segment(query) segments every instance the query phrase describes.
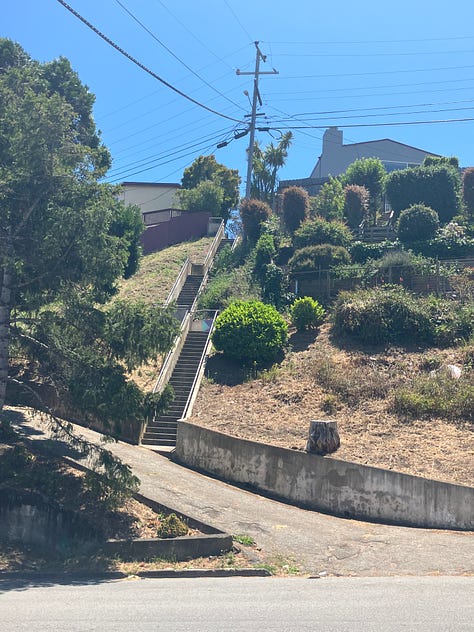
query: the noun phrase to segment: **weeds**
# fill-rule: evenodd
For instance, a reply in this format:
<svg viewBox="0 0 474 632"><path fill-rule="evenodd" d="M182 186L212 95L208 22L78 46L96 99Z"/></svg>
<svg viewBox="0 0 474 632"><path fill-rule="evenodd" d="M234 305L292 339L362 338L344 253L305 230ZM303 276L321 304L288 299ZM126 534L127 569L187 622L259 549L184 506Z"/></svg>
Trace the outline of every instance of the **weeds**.
<svg viewBox="0 0 474 632"><path fill-rule="evenodd" d="M233 536L233 540L236 542L245 546L254 546L256 543L253 537L247 535L241 534L237 534Z"/></svg>
<svg viewBox="0 0 474 632"><path fill-rule="evenodd" d="M393 397L392 409L397 414L417 418L441 417L451 420L474 421L474 384L466 379L453 380L450 376L437 375L432 377L424 376L417 377L410 387L401 387L396 390Z"/></svg>

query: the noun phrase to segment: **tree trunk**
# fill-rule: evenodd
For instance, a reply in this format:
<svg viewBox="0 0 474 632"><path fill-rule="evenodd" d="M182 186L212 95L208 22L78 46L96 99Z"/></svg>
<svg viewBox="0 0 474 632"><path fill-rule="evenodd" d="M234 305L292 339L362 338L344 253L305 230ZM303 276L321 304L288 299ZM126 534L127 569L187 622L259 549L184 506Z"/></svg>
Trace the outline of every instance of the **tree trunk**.
<svg viewBox="0 0 474 632"><path fill-rule="evenodd" d="M11 314L11 285L12 279L9 268L8 251L7 252L5 266L0 269L0 415L5 402L7 381L8 377L9 357L10 318Z"/></svg>
<svg viewBox="0 0 474 632"><path fill-rule="evenodd" d="M340 446L340 438L338 432L336 420L313 420L310 422L309 437L306 447L306 451L320 455L330 454L336 451Z"/></svg>

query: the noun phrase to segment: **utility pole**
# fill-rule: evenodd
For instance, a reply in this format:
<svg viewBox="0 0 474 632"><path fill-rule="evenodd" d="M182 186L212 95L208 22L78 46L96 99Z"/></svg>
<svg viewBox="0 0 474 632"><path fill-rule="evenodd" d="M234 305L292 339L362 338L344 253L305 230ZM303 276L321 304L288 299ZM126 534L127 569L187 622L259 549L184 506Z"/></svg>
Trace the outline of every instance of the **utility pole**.
<svg viewBox="0 0 474 632"><path fill-rule="evenodd" d="M260 59L264 62L266 61L266 57L261 51L259 47L259 42L255 40L256 54L255 68L254 72L243 72L237 69L236 74L239 75L254 75L254 81L252 107L250 118L250 134L248 152L248 156L247 173L245 197L249 198L250 196L253 158L255 139L255 132L257 112L257 100L262 107L262 102L259 91L258 86L259 75L268 74L278 74L278 70L272 69L272 71L260 71Z"/></svg>

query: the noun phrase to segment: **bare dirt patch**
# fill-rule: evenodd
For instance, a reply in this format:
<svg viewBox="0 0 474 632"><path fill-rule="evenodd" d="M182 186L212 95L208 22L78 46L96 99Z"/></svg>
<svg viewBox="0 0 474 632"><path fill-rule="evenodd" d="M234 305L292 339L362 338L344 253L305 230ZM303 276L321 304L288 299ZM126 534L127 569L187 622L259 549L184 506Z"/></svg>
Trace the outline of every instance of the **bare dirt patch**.
<svg viewBox="0 0 474 632"><path fill-rule="evenodd" d="M280 366L254 376L245 375L241 368L225 362L217 355L209 360L205 379L196 402L191 422L239 437L294 449L305 449L310 419L337 419L342 446L333 458L341 459L465 485L474 485L474 424L469 420L449 421L441 418L409 419L390 412L394 389L409 383L434 363L462 364L467 349L461 347L456 349L405 350L401 349L377 350L340 349L331 339L328 325L324 325L319 333L293 334L292 349ZM463 365L463 370L473 379L472 368Z"/></svg>

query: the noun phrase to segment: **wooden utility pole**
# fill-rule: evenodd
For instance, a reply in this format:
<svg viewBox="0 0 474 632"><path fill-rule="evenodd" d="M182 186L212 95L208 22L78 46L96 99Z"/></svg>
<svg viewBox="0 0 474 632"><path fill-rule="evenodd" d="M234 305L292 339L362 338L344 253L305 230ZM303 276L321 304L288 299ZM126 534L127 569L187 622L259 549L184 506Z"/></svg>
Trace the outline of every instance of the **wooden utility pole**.
<svg viewBox="0 0 474 632"><path fill-rule="evenodd" d="M248 151L248 156L246 188L245 197L250 198L252 167L255 139L255 130L257 114L257 100L262 106L262 101L259 93L258 84L259 76L265 74L278 74L278 71L274 69L271 71L260 71L260 59L264 62L266 61L266 57L261 51L259 47L259 42L255 40L256 53L255 70L252 72L243 72L237 69L236 74L239 75L254 75L254 81L252 107L250 118L250 128L249 126L250 135Z"/></svg>

